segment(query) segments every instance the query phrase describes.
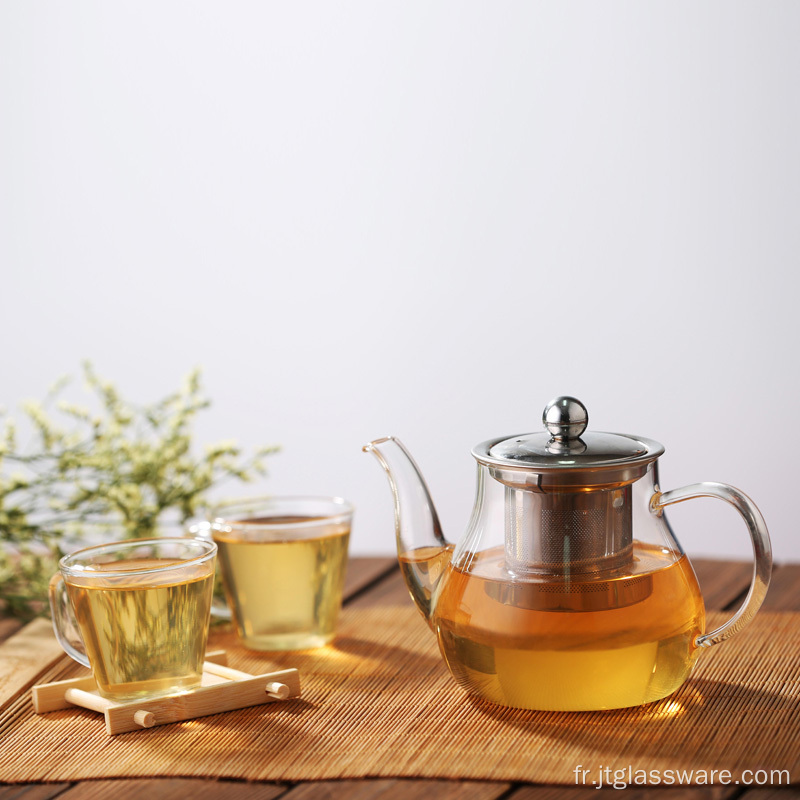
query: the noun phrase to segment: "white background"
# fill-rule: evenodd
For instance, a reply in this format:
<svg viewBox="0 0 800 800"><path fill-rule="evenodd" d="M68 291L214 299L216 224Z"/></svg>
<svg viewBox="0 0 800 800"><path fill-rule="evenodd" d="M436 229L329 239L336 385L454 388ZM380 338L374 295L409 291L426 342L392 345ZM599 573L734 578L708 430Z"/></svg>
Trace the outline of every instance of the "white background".
<svg viewBox="0 0 800 800"><path fill-rule="evenodd" d="M788 2L520 3L430 2L40 2L5 0L0 4L0 260L3 319L0 402L11 408L89 358L133 400L148 403L174 389L191 366L200 365L214 405L198 425L199 442L233 438L247 446L282 443L268 480L243 492L342 494L357 504L353 552L391 552L392 513L386 477L360 445L387 432L401 436L423 468L450 539L463 532L473 497L472 445L492 436L538 430L544 404L556 394L575 394L587 404L593 429L638 433L666 444L661 466L663 489L708 479L736 484L760 505L770 527L778 560L800 560L797 514L798 412L798 256L800 246L800 4ZM751 553L743 523L717 501L696 501L671 511L672 524L690 554L745 557Z"/></svg>

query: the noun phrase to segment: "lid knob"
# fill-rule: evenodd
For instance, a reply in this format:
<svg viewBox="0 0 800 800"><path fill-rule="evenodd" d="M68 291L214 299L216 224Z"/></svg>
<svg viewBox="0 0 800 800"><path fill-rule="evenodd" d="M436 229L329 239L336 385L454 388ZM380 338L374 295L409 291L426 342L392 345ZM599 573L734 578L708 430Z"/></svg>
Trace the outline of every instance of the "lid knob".
<svg viewBox="0 0 800 800"><path fill-rule="evenodd" d="M588 424L588 413L586 407L576 398L569 396L559 396L553 400L545 407L542 419L545 427L556 441L562 442L577 439L582 435Z"/></svg>

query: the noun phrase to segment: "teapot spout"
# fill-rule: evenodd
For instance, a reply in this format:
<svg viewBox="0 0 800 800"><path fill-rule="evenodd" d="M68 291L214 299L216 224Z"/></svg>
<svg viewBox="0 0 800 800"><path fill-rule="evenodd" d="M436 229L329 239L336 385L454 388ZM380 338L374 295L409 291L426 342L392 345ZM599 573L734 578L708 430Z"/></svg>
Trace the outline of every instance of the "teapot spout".
<svg viewBox="0 0 800 800"><path fill-rule="evenodd" d="M412 598L420 611L430 624L434 592L444 571L450 560L453 548L443 536L438 516L427 486L415 462L403 444L394 437L390 436L374 440L363 447L363 452L373 452L388 476L394 501L396 542L401 570Z"/></svg>

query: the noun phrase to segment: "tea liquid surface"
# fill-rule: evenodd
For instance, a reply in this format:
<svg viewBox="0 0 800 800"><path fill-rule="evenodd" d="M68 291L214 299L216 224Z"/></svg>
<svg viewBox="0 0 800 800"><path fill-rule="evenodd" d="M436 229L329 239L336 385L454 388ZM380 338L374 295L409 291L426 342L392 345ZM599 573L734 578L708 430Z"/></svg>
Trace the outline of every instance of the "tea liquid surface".
<svg viewBox="0 0 800 800"><path fill-rule="evenodd" d="M198 685L201 681L213 587L213 564L201 564L184 570L178 582L176 574L119 575L115 573L174 565L175 561L155 559L118 561L96 567L86 579L72 576L66 579L67 589L99 690L106 697L118 701L178 691Z"/></svg>
<svg viewBox="0 0 800 800"><path fill-rule="evenodd" d="M634 561L624 576L609 578L581 576L571 579L547 577L511 581L505 569L502 548L476 554L468 574L448 564L435 598L434 625L444 657L453 675L467 691L496 703L514 707L545 710L590 710L626 707L655 701L673 692L686 680L699 654L693 639L704 631L705 611L696 578L685 556L678 558L661 547L634 542Z"/></svg>
<svg viewBox="0 0 800 800"><path fill-rule="evenodd" d="M245 520L241 531L233 529L230 534L216 531L214 535L228 603L239 635L246 647L257 650L289 650L319 647L332 640L340 608L345 574L350 530L348 524L321 525L315 538L292 538L291 528L283 538L279 531L270 531L270 540L261 540L256 533L250 539L244 528L249 523L267 522L273 525L282 521L290 525L317 520L313 518L287 517L273 518Z"/></svg>

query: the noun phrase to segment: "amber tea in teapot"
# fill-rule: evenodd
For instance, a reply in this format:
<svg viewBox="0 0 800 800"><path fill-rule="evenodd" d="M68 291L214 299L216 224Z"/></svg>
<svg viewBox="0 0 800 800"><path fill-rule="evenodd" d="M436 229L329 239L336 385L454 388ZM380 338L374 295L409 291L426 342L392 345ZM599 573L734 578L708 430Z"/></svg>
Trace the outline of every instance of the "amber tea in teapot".
<svg viewBox="0 0 800 800"><path fill-rule="evenodd" d="M700 650L691 644L704 628L704 607L694 575L685 555L676 561L656 547L634 543L634 565L629 575L612 578L576 580L567 585L562 581L545 579L509 588L503 572L503 552L479 554L470 574L449 565L436 605L435 624L442 653L453 675L465 689L502 705L549 710L575 710L630 706L661 698L684 683ZM524 646L532 638L536 645Z"/></svg>
<svg viewBox="0 0 800 800"><path fill-rule="evenodd" d="M687 679L703 649L730 637L752 618L761 603L769 581L771 558L767 529L757 507L736 488L707 482L663 493L658 487L657 460L664 448L652 440L620 434L584 433L589 419L584 406L572 397L559 397L544 409L545 432L490 440L472 450L478 464L477 494L466 536L454 547L444 539L429 492L411 456L393 436L374 441L364 448L377 456L392 482L400 565L412 597L438 638L440 649L452 676L472 695L502 705L532 709L572 711L627 707L655 701L669 695ZM695 575L664 517L665 506L700 496L715 496L735 505L751 531L755 557L753 587L738 612L719 629L706 633L704 606Z"/></svg>

